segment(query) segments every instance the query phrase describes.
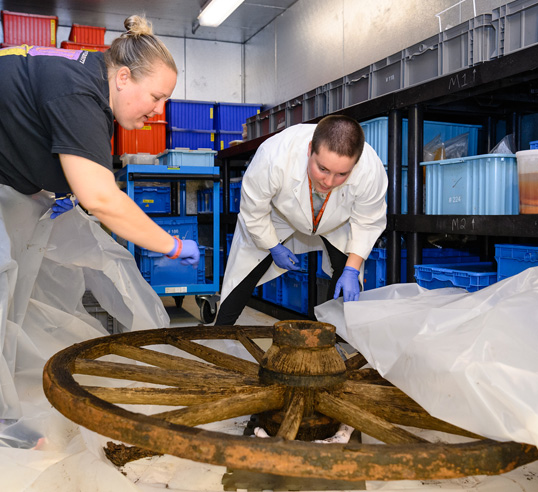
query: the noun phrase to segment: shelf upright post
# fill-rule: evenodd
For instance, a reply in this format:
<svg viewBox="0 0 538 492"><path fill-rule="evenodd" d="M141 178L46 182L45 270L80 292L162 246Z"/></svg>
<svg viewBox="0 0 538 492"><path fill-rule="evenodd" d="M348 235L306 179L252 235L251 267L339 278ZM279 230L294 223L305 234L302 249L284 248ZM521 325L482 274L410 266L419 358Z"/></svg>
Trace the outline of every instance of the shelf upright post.
<svg viewBox="0 0 538 492"><path fill-rule="evenodd" d="M411 215L419 215L423 214L423 179L422 170L419 164L422 160L423 154L423 108L416 104L409 107L408 114L408 213ZM414 265L422 263L422 248L420 235L416 232L407 233L406 247L407 245L407 282L414 282Z"/></svg>
<svg viewBox="0 0 538 492"><path fill-rule="evenodd" d="M388 215L397 214L401 214L402 164L402 114L401 110L393 110L389 111L388 122L388 178L389 182L388 191ZM399 232L391 230L387 232L387 285L400 282L401 244Z"/></svg>

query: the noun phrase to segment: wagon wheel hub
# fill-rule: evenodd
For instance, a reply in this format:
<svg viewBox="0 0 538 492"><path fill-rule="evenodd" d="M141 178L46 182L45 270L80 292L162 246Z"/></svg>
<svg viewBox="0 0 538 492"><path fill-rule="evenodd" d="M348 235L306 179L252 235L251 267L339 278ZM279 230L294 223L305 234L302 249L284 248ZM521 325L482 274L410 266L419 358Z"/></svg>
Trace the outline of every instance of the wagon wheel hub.
<svg viewBox="0 0 538 492"><path fill-rule="evenodd" d="M364 369L365 360L360 353L344 361L335 349L335 328L322 322L278 322L274 328L259 326L206 326L138 331L89 340L61 351L48 361L44 370L44 390L51 403L63 414L75 422L104 435L152 451L241 470L292 477L343 481L453 478L471 475L500 474L538 459L538 449L532 445L487 440L432 417L414 401L371 369ZM261 439L203 430L204 424L251 415L263 416L273 438ZM310 442L312 436L329 434L339 421L385 444L321 444ZM412 428L446 432L466 437L468 442L459 444L431 443ZM209 347L214 340L232 340L250 353L255 363ZM139 405L165 405L176 409L146 415L137 410ZM260 346L273 342L266 352ZM122 379L129 384L118 384Z"/></svg>

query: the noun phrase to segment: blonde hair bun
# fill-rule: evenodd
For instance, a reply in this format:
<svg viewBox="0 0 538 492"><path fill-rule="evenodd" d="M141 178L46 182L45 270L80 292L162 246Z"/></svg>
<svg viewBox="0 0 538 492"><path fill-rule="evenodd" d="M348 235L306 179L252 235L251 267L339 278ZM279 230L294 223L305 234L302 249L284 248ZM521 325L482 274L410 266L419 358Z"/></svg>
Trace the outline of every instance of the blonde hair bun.
<svg viewBox="0 0 538 492"><path fill-rule="evenodd" d="M135 36L152 35L153 31L151 22L147 20L145 16L136 15L132 15L124 20L124 25L127 32L123 35L131 36Z"/></svg>

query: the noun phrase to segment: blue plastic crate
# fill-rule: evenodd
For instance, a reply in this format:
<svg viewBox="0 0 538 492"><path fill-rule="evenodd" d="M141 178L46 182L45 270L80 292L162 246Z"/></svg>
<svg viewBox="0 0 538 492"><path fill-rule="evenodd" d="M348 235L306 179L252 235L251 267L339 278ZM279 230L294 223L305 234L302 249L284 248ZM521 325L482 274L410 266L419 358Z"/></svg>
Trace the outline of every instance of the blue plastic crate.
<svg viewBox="0 0 538 492"><path fill-rule="evenodd" d="M425 213L432 215L517 215L519 211L519 199L517 161L516 156L512 154L486 154L477 156L420 163L426 168L425 207Z"/></svg>
<svg viewBox="0 0 538 492"><path fill-rule="evenodd" d="M213 130L192 130L181 128L173 128L167 131L166 140L166 147L169 149L185 149L196 150L200 149L214 151L215 133Z"/></svg>
<svg viewBox="0 0 538 492"><path fill-rule="evenodd" d="M533 141L529 142L529 149L533 150L538 149L538 140Z"/></svg>
<svg viewBox="0 0 538 492"><path fill-rule="evenodd" d="M236 182L230 182L230 197L229 195L230 202L229 206L230 212L235 213L239 213L240 209L241 189L241 180Z"/></svg>
<svg viewBox="0 0 538 492"><path fill-rule="evenodd" d="M181 217L152 217L152 220L167 232L172 235L177 236L181 239L189 239L198 242L198 225L196 216L183 216Z"/></svg>
<svg viewBox="0 0 538 492"><path fill-rule="evenodd" d="M499 281L511 276L516 275L529 268L538 266L538 247L534 246L503 244L495 244L495 258L497 262L497 280Z"/></svg>
<svg viewBox="0 0 538 492"><path fill-rule="evenodd" d="M213 188L205 188L207 189L197 190L197 213L213 213ZM221 214L223 211L223 191L221 186L220 189L220 205L219 209Z"/></svg>
<svg viewBox="0 0 538 492"><path fill-rule="evenodd" d="M474 292L478 290L493 284L497 281L497 272L491 262L480 262L476 263L471 263L449 264L437 265L427 264L415 266L415 277L419 285L425 288L430 289L449 287L460 287L465 289L470 292Z"/></svg>
<svg viewBox="0 0 538 492"><path fill-rule="evenodd" d="M241 141L242 139L242 132L230 132L220 131L216 133L215 144L215 150L217 151L222 150L229 147L230 142L238 140Z"/></svg>
<svg viewBox="0 0 538 492"><path fill-rule="evenodd" d="M151 187L135 186L134 191L134 200L141 209L148 213L171 213L171 206L170 187Z"/></svg>
<svg viewBox="0 0 538 492"><path fill-rule="evenodd" d="M135 259L142 275L147 282L153 287L168 286L180 287L195 284L205 284L205 248L200 245L200 260L198 266L194 267L190 265L182 265L180 261L168 259L165 255L142 248L138 247L135 248Z"/></svg>
<svg viewBox="0 0 538 492"><path fill-rule="evenodd" d="M214 167L216 151L212 150L191 150L183 148L176 148L172 149L168 149L158 154L157 157L160 165L164 165L170 168L179 168L183 166Z"/></svg>
<svg viewBox="0 0 538 492"><path fill-rule="evenodd" d="M477 152L479 131L483 126L429 121L424 121L423 130L423 143L426 144L440 134L442 141L446 141L463 134L469 133L468 146L468 155L475 155ZM388 165L388 117L380 117L360 123L365 135L366 140L374 149L380 158L384 165ZM407 166L408 162L408 119L402 119L402 166Z"/></svg>
<svg viewBox="0 0 538 492"><path fill-rule="evenodd" d="M304 314L308 314L308 274L306 273L289 271L279 277L282 278L282 306L288 309Z"/></svg>
<svg viewBox="0 0 538 492"><path fill-rule="evenodd" d="M193 130L214 130L214 102L170 99L166 103L167 128L181 128Z"/></svg>
<svg viewBox="0 0 538 492"><path fill-rule="evenodd" d="M386 265L387 257L387 250L382 248L373 248L364 265L364 290L370 290L376 288L385 286L387 269ZM470 263L475 263L480 261L479 257L469 252L450 248L423 248L422 253L423 261L428 264ZM407 274L407 250L402 248L400 263L400 281L405 283Z"/></svg>
<svg viewBox="0 0 538 492"><path fill-rule="evenodd" d="M247 119L260 113L261 109L261 105L257 104L245 104L223 103L216 103L215 108L215 131L238 132L242 133L243 129L242 125L245 124Z"/></svg>
<svg viewBox="0 0 538 492"><path fill-rule="evenodd" d="M262 298L277 305L282 305L282 275L270 281L265 283L260 286L262 290Z"/></svg>

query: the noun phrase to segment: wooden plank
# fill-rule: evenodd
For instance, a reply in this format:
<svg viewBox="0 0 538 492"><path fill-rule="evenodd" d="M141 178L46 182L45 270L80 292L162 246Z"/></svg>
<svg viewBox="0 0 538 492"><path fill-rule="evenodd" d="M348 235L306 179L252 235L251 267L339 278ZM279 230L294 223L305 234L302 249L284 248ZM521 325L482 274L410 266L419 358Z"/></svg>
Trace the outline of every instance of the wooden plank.
<svg viewBox="0 0 538 492"><path fill-rule="evenodd" d="M186 352L196 356L205 361L210 362L218 366L251 375L258 375L259 365L228 354L226 354L211 348L203 346L188 340L180 339L170 340L170 344Z"/></svg>
<svg viewBox="0 0 538 492"><path fill-rule="evenodd" d="M303 417L305 406L305 397L304 393L298 389L294 391L286 409L283 420L277 433L277 437L281 437L287 440L294 440L296 437Z"/></svg>
<svg viewBox="0 0 538 492"><path fill-rule="evenodd" d="M220 421L245 415L278 409L284 405L284 388L276 386L272 386L250 394L242 394L224 398L214 402L199 404L190 407L151 415L155 418L182 425L193 426Z"/></svg>
<svg viewBox="0 0 538 492"><path fill-rule="evenodd" d="M326 392L318 392L316 399L316 410L323 414L338 420L387 444L396 444L427 443L427 441L388 422L367 411L361 409L347 401L332 395Z"/></svg>

